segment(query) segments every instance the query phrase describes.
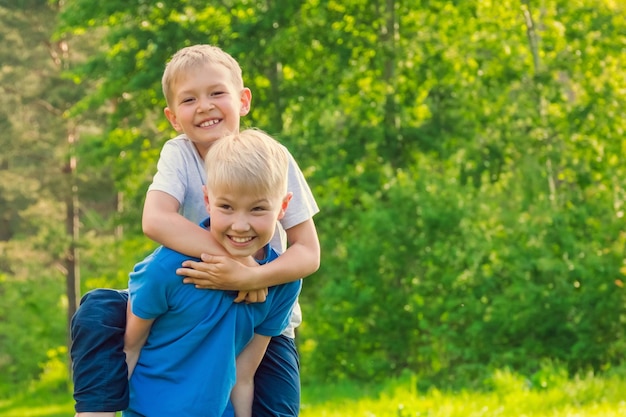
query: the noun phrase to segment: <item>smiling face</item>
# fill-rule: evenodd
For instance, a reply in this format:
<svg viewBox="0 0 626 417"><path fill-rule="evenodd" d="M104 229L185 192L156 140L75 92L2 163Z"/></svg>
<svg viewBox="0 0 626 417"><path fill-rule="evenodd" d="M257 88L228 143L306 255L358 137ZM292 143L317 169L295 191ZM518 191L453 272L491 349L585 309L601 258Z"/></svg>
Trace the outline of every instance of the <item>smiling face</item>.
<svg viewBox="0 0 626 417"><path fill-rule="evenodd" d="M205 190L205 201L210 217L210 231L214 237L226 250L232 257L244 257L253 255L267 244L273 236L277 221L281 219L284 215L291 197L291 192L284 196L274 193L274 195L255 195L254 191L244 187L237 189L220 187L212 190Z"/></svg>
<svg viewBox="0 0 626 417"><path fill-rule="evenodd" d="M245 257L253 255L270 241L275 231L277 221L283 218L292 194L288 190L289 154L285 147L265 133L256 129L247 129L241 132L227 136L214 143L209 150L206 159L206 173L205 202L210 218L210 230L215 239L234 257Z"/></svg>
<svg viewBox="0 0 626 417"><path fill-rule="evenodd" d="M251 96L250 90L246 88L240 89L233 82L231 73L225 66L218 63L207 63L191 68L174 80L171 87L171 96L168 100L170 106L165 109L165 114L175 130L181 133L185 133L195 145L199 152L203 157L213 142L222 137L239 130L240 117L247 114L250 106Z"/></svg>

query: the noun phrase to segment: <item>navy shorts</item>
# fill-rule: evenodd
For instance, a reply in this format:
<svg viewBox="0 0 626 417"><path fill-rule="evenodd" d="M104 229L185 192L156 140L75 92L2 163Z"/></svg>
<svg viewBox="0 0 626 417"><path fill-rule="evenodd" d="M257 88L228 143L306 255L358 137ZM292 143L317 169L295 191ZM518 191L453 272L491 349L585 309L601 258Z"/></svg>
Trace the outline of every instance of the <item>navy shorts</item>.
<svg viewBox="0 0 626 417"><path fill-rule="evenodd" d="M128 295L127 290L96 289L84 295L77 311L71 321L71 336L72 342L70 351L73 373L75 408L76 412L107 412L125 410L129 403L128 373L123 349Z"/></svg>
<svg viewBox="0 0 626 417"><path fill-rule="evenodd" d="M71 354L73 373L75 408L76 412L106 412L126 410L129 402L129 393L125 355L123 351L128 295L127 290L96 289L89 292L82 298L80 306L71 321ZM252 414L256 417L277 417L298 416L300 403L299 359L294 340L284 336L272 337L265 356L255 375L255 395Z"/></svg>
<svg viewBox="0 0 626 417"><path fill-rule="evenodd" d="M255 386L255 392L252 413L253 417L277 417L298 416L300 407L300 389L299 358L294 339L282 335L271 338L265 355L257 370L254 380Z"/></svg>

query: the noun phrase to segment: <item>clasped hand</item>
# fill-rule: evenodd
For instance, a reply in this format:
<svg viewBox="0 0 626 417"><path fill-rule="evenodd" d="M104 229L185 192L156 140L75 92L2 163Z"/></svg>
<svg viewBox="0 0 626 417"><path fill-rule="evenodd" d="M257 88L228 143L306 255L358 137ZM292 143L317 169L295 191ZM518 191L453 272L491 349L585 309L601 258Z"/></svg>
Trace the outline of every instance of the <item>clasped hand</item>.
<svg viewBox="0 0 626 417"><path fill-rule="evenodd" d="M177 274L184 277L183 282L186 284L193 284L200 289L227 290L235 290L240 292L233 302L240 303L238 302L254 303L265 302L268 292L268 288L255 288L249 283L253 282L250 277L253 275L252 268L259 266L252 257L244 260L245 264L225 256L220 256L203 254L201 258L202 262L188 260L183 263L181 268L177 269Z"/></svg>

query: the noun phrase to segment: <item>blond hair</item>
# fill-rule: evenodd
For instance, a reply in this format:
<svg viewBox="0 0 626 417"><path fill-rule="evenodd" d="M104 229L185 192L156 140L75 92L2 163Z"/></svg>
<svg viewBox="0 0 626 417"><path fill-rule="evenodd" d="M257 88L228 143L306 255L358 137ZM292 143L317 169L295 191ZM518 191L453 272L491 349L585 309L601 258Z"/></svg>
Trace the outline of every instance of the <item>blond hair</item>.
<svg viewBox="0 0 626 417"><path fill-rule="evenodd" d="M162 78L162 89L168 106L171 104L173 91L172 86L177 80L187 72L207 64L220 64L227 68L230 72L231 76L231 80L236 89L242 90L244 87L241 68L236 60L229 54L216 46L205 44L198 44L181 49L173 55L171 59L166 65Z"/></svg>
<svg viewBox="0 0 626 417"><path fill-rule="evenodd" d="M289 154L285 147L261 130L255 129L247 129L237 133L231 134L217 140L210 148L205 158L205 162L207 173L207 189L212 190L224 187L257 195L276 197L282 197L287 194L289 161Z"/></svg>

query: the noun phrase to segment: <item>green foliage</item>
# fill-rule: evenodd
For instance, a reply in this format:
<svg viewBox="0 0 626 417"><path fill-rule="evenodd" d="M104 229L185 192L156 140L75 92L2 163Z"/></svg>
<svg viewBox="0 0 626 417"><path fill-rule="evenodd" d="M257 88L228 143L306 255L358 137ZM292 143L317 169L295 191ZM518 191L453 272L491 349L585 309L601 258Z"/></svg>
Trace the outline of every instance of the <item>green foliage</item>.
<svg viewBox="0 0 626 417"><path fill-rule="evenodd" d="M623 235L613 233L623 227L623 180L606 147L623 146L623 138L615 138L609 145L596 129L595 117L587 110L614 81L585 78L583 74L604 73L595 60L582 58L568 37L580 11L572 5L557 11L551 3L541 14L541 49L534 50L523 31L511 31L507 24L524 25L524 14L504 4L487 7L472 2L455 5L441 1L432 11L425 7L406 13L416 22L434 22L430 29L416 33L423 41L416 50L412 68L424 62L424 83L415 85L407 76L408 96L424 98L416 105L407 101L405 111L413 110L419 118L400 121L412 152L399 148L403 156L394 158L376 126L357 147L330 141L337 148L335 159L324 158L314 178L337 175L337 160L342 160L346 178L339 182L327 181L316 190L324 208L331 207L318 222L325 258L319 275L323 289L313 291L313 302L305 308L306 323L302 332L304 377L363 379L382 378L406 368L434 377L431 381L457 386L471 384L487 366L510 366L531 374L547 357L564 362L574 370L589 366L599 370L621 361L615 350L622 346L624 309L623 276ZM596 7L586 19L582 41L624 23L608 5L601 7ZM616 133L624 131L623 110L597 113ZM354 102L352 123L364 126L372 117ZM339 138L360 140L359 128L349 124ZM605 48L603 62L612 63L617 57L611 48ZM624 95L608 93L614 102L624 104ZM363 87L357 103L369 104ZM436 19L443 8L449 20ZM369 74L359 72L357 84ZM335 166L325 171L324 160ZM623 90L623 76L615 74ZM339 101L347 99L338 88ZM373 125L389 128L378 120Z"/></svg>
<svg viewBox="0 0 626 417"><path fill-rule="evenodd" d="M106 13L74 3L64 10L66 30L82 31L107 23L108 48L89 61L84 74L100 74L100 88L85 100L96 106L115 99L109 133L93 143L95 148L106 147L119 185L134 203L141 194L163 136L153 134L164 127L149 113L164 102L153 93L158 89L158 70L173 51L192 42L215 42L233 53L240 62L256 103L248 122L277 133L292 150L308 175L323 210L317 221L324 252L323 266L303 295L307 319L301 333L305 377L377 379L410 368L452 384L469 383L485 365L509 366L531 372L549 357L575 368L590 366L599 369L619 361L623 296L619 284L623 238L610 233L621 225L623 195L620 167L606 150L623 142L613 133L623 131L621 81L615 67L618 57L610 46L622 39L597 38L599 33L613 33L624 24L608 3L592 2L565 7L552 1L538 15L531 5L467 3L395 4L391 9L365 2L306 2L280 9L264 3L231 2L227 8L183 1L174 4L146 3L139 11L122 2L108 3ZM596 115L596 105L609 103L610 111ZM617 320L600 320L610 311ZM602 62L590 58L601 52Z"/></svg>
<svg viewBox="0 0 626 417"><path fill-rule="evenodd" d="M3 151L0 157L0 289L3 301L0 311L0 354L1 394L22 388L46 370L42 367L48 351L66 344L68 340L66 281L71 245L90 244L88 237L82 242L74 241L68 230L68 216L72 215L69 204L75 195L81 197L77 208L83 211L84 225L102 232L88 220L90 210L110 213L110 209L96 190L114 190L102 169L83 171L83 177L73 172L71 156L75 155L74 143L80 137L79 118L69 120L64 117L67 111L85 92L62 74L81 53L80 47L90 48L90 40L68 44L64 38L51 39L60 3L45 0L33 1L0 2L0 35L4 45L0 50L1 69L0 74L0 126L4 130L0 140Z"/></svg>
<svg viewBox="0 0 626 417"><path fill-rule="evenodd" d="M67 349L63 347L48 349L46 360L41 364L42 376L21 389L16 389L15 385L6 391L11 395L5 400L0 400L0 414L4 416L36 416L59 417L74 414L71 392L68 382L69 378L67 359Z"/></svg>
<svg viewBox="0 0 626 417"><path fill-rule="evenodd" d="M17 280L9 280L6 275L0 275L1 290L3 302L0 308L0 315L3 319L0 328L0 343L2 347L0 357L0 367L3 376L0 392L14 392L16 387L24 386L28 381L36 378L41 372L40 363L45 362L47 350L56 347L59 342L64 344L66 332L66 316L63 295L64 287L61 283L63 278L57 272L57 280L51 280L39 271L31 270L24 278Z"/></svg>

